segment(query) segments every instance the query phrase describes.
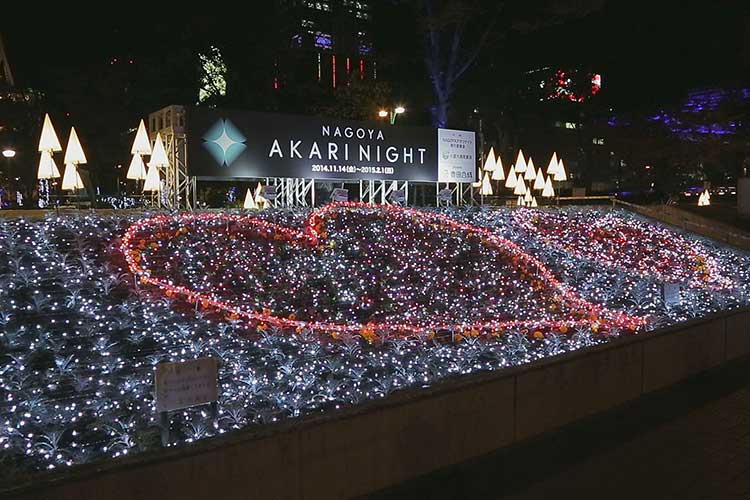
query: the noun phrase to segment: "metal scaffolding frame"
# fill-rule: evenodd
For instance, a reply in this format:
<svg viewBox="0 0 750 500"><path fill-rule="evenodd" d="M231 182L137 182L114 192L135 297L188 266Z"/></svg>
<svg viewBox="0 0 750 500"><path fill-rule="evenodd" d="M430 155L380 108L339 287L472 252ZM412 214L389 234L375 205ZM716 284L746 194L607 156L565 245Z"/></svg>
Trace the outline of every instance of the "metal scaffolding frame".
<svg viewBox="0 0 750 500"><path fill-rule="evenodd" d="M408 181L365 180L359 180L359 197L360 201L373 204L393 204L391 198L391 194L396 191L403 190L405 198L403 203L408 206L408 195L409 197Z"/></svg>
<svg viewBox="0 0 750 500"><path fill-rule="evenodd" d="M276 208L285 207L289 208L294 207L306 207L315 205L315 198L314 179L294 178L266 178L265 185L277 186L275 199L270 201L271 205Z"/></svg>
<svg viewBox="0 0 750 500"><path fill-rule="evenodd" d="M157 133L160 134L170 163L168 167L160 167L159 171L162 181L162 191L154 200L158 207L174 210L193 210L195 206L195 180L190 178L188 172L187 145L187 138L185 130L186 119L184 106L171 105L149 114L149 127L151 141L155 140Z"/></svg>
<svg viewBox="0 0 750 500"><path fill-rule="evenodd" d="M476 205L477 201L475 195L476 188L473 187L471 183L442 183L438 182L436 185L436 206L440 207ZM448 200L440 200L440 191L444 189L451 189L451 198Z"/></svg>

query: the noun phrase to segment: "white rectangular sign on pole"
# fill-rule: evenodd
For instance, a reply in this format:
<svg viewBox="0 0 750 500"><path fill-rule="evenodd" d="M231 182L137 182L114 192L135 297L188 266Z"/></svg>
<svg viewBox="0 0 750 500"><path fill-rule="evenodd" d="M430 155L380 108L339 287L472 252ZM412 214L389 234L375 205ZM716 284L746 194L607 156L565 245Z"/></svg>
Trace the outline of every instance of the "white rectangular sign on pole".
<svg viewBox="0 0 750 500"><path fill-rule="evenodd" d="M469 183L476 182L477 161L476 155L475 132L447 129L438 129L438 182L446 182Z"/></svg>

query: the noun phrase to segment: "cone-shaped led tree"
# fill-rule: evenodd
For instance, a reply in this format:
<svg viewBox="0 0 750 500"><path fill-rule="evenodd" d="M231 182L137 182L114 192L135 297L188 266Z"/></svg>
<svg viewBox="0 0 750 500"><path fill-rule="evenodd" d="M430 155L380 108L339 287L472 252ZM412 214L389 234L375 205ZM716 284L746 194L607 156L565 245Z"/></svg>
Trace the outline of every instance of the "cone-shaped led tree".
<svg viewBox="0 0 750 500"><path fill-rule="evenodd" d="M566 173L564 164L562 159L560 160L559 160L557 169L554 174L553 179L555 181L566 181L567 179L567 175Z"/></svg>
<svg viewBox="0 0 750 500"><path fill-rule="evenodd" d="M480 192L481 196L489 196L493 195L493 192L490 177L490 172L485 172L482 180Z"/></svg>
<svg viewBox="0 0 750 500"><path fill-rule="evenodd" d="M547 174L553 174L557 171L558 165L558 158L556 152L554 152L550 161L547 168Z"/></svg>
<svg viewBox="0 0 750 500"><path fill-rule="evenodd" d="M131 154L150 155L152 151L151 145L149 140L144 121L145 120L141 119L137 131L132 148L131 149Z"/></svg>
<svg viewBox="0 0 750 500"><path fill-rule="evenodd" d="M136 180L143 180L146 178L147 174L146 168L140 154L134 153L129 167L126 176L127 179Z"/></svg>
<svg viewBox="0 0 750 500"><path fill-rule="evenodd" d="M517 199L517 206L524 206L524 201L523 196L521 196L519 195Z"/></svg>
<svg viewBox="0 0 750 500"><path fill-rule="evenodd" d="M156 192L161 192L161 180L159 172L160 167L164 168L169 166L169 160L165 151L161 137L159 133L157 134L150 161L148 163L149 168L146 177L143 189L143 191Z"/></svg>
<svg viewBox="0 0 750 500"><path fill-rule="evenodd" d="M85 164L87 160L80 142L74 127L72 126L64 156L65 170L61 188L66 191L74 191L84 187L77 169L79 164Z"/></svg>
<svg viewBox="0 0 750 500"><path fill-rule="evenodd" d="M524 177L525 181L532 181L535 179L536 175L536 169L534 165L533 160L532 158L529 158L526 171Z"/></svg>
<svg viewBox="0 0 750 500"><path fill-rule="evenodd" d="M523 195L527 192L525 182L522 178L519 178L515 188L514 190L514 194L517 195Z"/></svg>
<svg viewBox="0 0 750 500"><path fill-rule="evenodd" d="M65 153L63 162L67 165L71 164L75 165L86 164L87 160L80 142L74 127L72 127L70 133Z"/></svg>
<svg viewBox="0 0 750 500"><path fill-rule="evenodd" d="M538 206L537 200L535 196L533 197L532 198L531 205L529 205L533 208L537 208Z"/></svg>
<svg viewBox="0 0 750 500"><path fill-rule="evenodd" d="M37 176L38 179L46 179L59 178L60 174L53 158L53 152L62 151L60 142L54 130L49 114L45 114L43 126L38 147L39 152L41 153Z"/></svg>
<svg viewBox="0 0 750 500"><path fill-rule="evenodd" d="M525 172L527 167L526 162L524 158L523 153L521 149L519 149L519 151L515 165L516 174L517 173L523 173Z"/></svg>
<svg viewBox="0 0 750 500"><path fill-rule="evenodd" d="M160 175L158 169L155 165L150 164L145 180L143 188L143 192L161 192L161 180Z"/></svg>
<svg viewBox="0 0 750 500"><path fill-rule="evenodd" d="M246 194L244 201L243 208L249 210L254 210L258 208L256 204L254 199L253 194L250 188L248 188Z"/></svg>
<svg viewBox="0 0 750 500"><path fill-rule="evenodd" d="M58 178L60 177L60 173L55 163L50 151L42 151L41 153L39 167L38 165L37 179L47 179Z"/></svg>
<svg viewBox="0 0 750 500"><path fill-rule="evenodd" d="M486 172L491 172L495 170L496 166L496 160L494 150L492 146L485 160L483 170Z"/></svg>
<svg viewBox="0 0 750 500"><path fill-rule="evenodd" d="M160 133L157 133L156 139L154 145L153 150L150 161L148 163L149 166L165 167L169 166L169 160L167 155L161 138Z"/></svg>
<svg viewBox="0 0 750 500"><path fill-rule="evenodd" d="M62 181L61 189L68 191L73 191L84 188L83 182L77 169L77 165L73 163L68 163L65 165L65 169Z"/></svg>
<svg viewBox="0 0 750 500"><path fill-rule="evenodd" d="M545 181L544 175L540 166L537 171L537 174L534 180L534 183L532 188L535 190L540 190L544 189Z"/></svg>
<svg viewBox="0 0 750 500"><path fill-rule="evenodd" d="M551 176L548 176L546 180L544 188L542 192L542 197L549 198L554 197L555 195L554 189L552 184L552 180Z"/></svg>
<svg viewBox="0 0 750 500"><path fill-rule="evenodd" d="M62 151L61 144L53 127L49 114L45 114L45 116L42 130L38 147L39 152L47 151L48 152L57 152Z"/></svg>
<svg viewBox="0 0 750 500"><path fill-rule="evenodd" d="M518 181L517 178L515 171L515 167L512 165L504 185L505 185L506 188L510 189L514 189L516 186Z"/></svg>
<svg viewBox="0 0 750 500"><path fill-rule="evenodd" d="M496 159L496 166L492 172L491 179L496 181L500 181L505 180L504 168L499 154Z"/></svg>

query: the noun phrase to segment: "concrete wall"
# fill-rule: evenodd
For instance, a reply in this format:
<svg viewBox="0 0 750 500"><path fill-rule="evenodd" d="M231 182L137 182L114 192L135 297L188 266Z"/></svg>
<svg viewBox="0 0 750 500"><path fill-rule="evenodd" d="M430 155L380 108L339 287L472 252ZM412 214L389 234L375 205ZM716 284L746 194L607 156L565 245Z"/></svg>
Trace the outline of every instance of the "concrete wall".
<svg viewBox="0 0 750 500"><path fill-rule="evenodd" d="M41 476L35 481L0 493L1 498L74 500L101 499L145 500L178 497L195 499L240 498L342 498L364 494L489 452L512 443L536 436L597 412L601 412L730 361L750 355L750 309L743 309L624 339L520 367L459 378L425 390L404 390L382 401L370 402L329 415L320 415L257 430L242 431L191 446L148 453L100 465L83 466L66 473Z"/></svg>

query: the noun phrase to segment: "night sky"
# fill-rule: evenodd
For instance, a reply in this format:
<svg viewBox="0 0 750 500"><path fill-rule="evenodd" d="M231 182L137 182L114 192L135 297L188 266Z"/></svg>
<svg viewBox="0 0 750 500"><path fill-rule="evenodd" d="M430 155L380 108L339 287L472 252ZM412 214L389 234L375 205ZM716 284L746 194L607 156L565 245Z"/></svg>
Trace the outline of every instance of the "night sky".
<svg viewBox="0 0 750 500"><path fill-rule="evenodd" d="M687 89L698 86L731 84L746 81L750 65L750 2L737 1L693 2L671 0L643 2L609 0L590 15L543 28L528 34L512 33L500 47L488 47L519 68L528 67L586 64L601 71L609 100L626 108L648 103L679 100ZM225 15L185 17L172 15L167 21L163 16L156 24L137 20L135 15L118 14L98 23L73 23L63 14L1 25L9 57L19 85L53 92L59 84L54 78L60 71L69 72L84 80L92 69L113 57L130 57L140 60L159 51L168 51L172 39L183 46L221 38L222 27L227 25Z"/></svg>

